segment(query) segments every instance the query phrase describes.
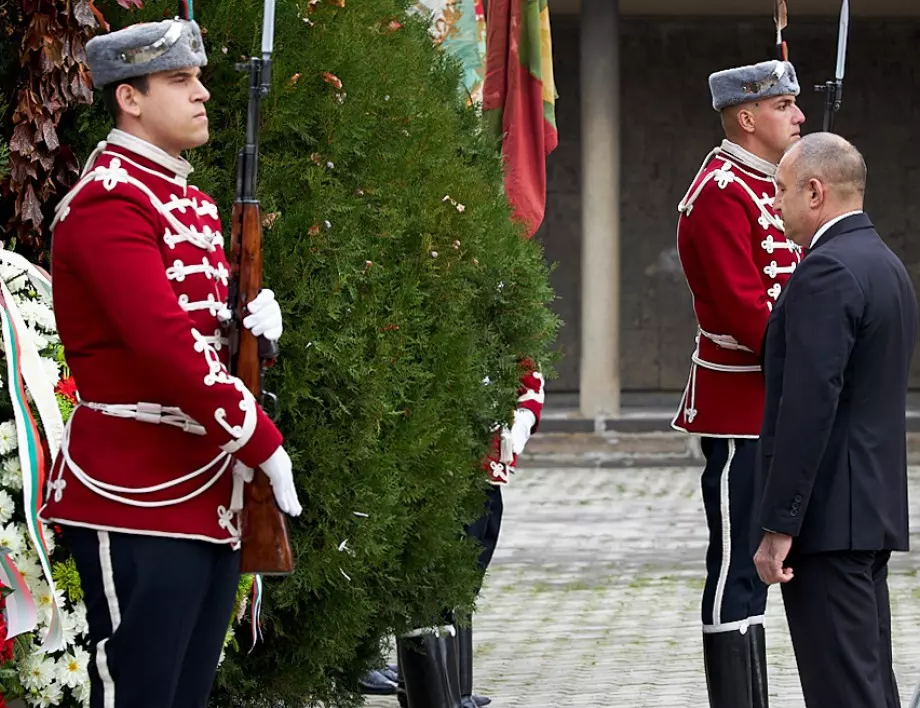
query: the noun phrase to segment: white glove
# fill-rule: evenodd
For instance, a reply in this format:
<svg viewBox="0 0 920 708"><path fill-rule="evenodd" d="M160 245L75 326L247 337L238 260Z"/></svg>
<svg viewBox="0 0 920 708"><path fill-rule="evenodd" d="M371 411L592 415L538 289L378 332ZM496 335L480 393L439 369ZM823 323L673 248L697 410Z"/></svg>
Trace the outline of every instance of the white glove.
<svg viewBox="0 0 920 708"><path fill-rule="evenodd" d="M278 341L282 334L283 330L281 309L275 298L273 291L268 289L263 289L255 299L248 304L248 309L251 314L244 318L243 325L256 336L264 335L268 340Z"/></svg>
<svg viewBox="0 0 920 708"><path fill-rule="evenodd" d="M532 429L536 423L536 418L533 412L526 408L517 408L514 414L514 421L511 430L512 445L514 454L519 455L523 450L532 433Z"/></svg>
<svg viewBox="0 0 920 708"><path fill-rule="evenodd" d="M299 516L302 511L302 507L298 499L294 483L292 471L292 462L283 447L279 447L271 457L259 466L269 478L276 501L281 511L291 516Z"/></svg>

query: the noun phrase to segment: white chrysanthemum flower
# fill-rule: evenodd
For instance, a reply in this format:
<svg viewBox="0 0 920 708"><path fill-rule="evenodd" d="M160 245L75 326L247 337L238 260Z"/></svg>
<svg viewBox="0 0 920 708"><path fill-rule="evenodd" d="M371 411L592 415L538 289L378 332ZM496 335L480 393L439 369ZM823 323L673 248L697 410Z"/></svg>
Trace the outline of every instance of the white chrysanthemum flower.
<svg viewBox="0 0 920 708"><path fill-rule="evenodd" d="M18 456L10 456L3 461L2 467L0 467L0 486L11 491L20 491L22 488L22 474L21 463Z"/></svg>
<svg viewBox="0 0 920 708"><path fill-rule="evenodd" d="M23 540L21 526L23 525L11 522L0 527L0 547L4 547L10 549L10 554L15 560L23 549Z"/></svg>
<svg viewBox="0 0 920 708"><path fill-rule="evenodd" d="M20 679L23 686L31 691L39 692L44 690L47 686L53 682L56 674L54 660L50 657L44 654L33 654L26 659L22 664L20 670Z"/></svg>
<svg viewBox="0 0 920 708"><path fill-rule="evenodd" d="M56 589L53 594L50 588L43 579L33 588L33 594L40 624L46 626L50 626L54 603L57 600L58 607L62 607L64 603L64 595L62 590Z"/></svg>
<svg viewBox="0 0 920 708"><path fill-rule="evenodd" d="M49 606L53 598L51 592L50 587L42 576L28 584L41 620L43 606Z"/></svg>
<svg viewBox="0 0 920 708"><path fill-rule="evenodd" d="M36 300L22 299L19 303L19 309L24 321L46 331L56 331L56 325L53 310L44 304Z"/></svg>
<svg viewBox="0 0 920 708"><path fill-rule="evenodd" d="M26 552L20 557L16 559L16 566L26 582L30 587L35 583L44 578L40 564L36 555L30 552Z"/></svg>
<svg viewBox="0 0 920 708"><path fill-rule="evenodd" d="M91 686L88 680L75 688L74 692L76 699L82 703L83 708L89 708L90 704Z"/></svg>
<svg viewBox="0 0 920 708"><path fill-rule="evenodd" d="M42 317L41 324L50 332L57 332L57 325L53 307L50 303L43 302L41 308Z"/></svg>
<svg viewBox="0 0 920 708"><path fill-rule="evenodd" d="M40 522L43 530L43 535L49 556L53 553L56 547L56 539L52 528L47 524Z"/></svg>
<svg viewBox="0 0 920 708"><path fill-rule="evenodd" d="M88 681L88 668L89 654L83 649L79 647L75 647L61 658L57 664L57 678L63 686L73 689Z"/></svg>
<svg viewBox="0 0 920 708"><path fill-rule="evenodd" d="M46 373L46 375L53 385L56 385L60 379L60 368L57 362L49 358L41 357L41 363Z"/></svg>
<svg viewBox="0 0 920 708"><path fill-rule="evenodd" d="M41 690L38 696L33 697L34 705L40 708L53 708L60 705L63 699L63 687L58 681L52 681Z"/></svg>
<svg viewBox="0 0 920 708"><path fill-rule="evenodd" d="M32 319L38 327L44 330L53 331L55 328L55 321L53 311L43 303L37 300L32 300L30 306Z"/></svg>
<svg viewBox="0 0 920 708"><path fill-rule="evenodd" d="M0 423L0 455L7 455L18 447L16 424L10 420Z"/></svg>
<svg viewBox="0 0 920 708"><path fill-rule="evenodd" d="M22 489L22 473L21 462L17 453L5 457L0 465L0 486L12 492L18 491Z"/></svg>
<svg viewBox="0 0 920 708"><path fill-rule="evenodd" d="M75 644L77 637L77 633L76 628L77 620L73 613L66 610L60 605L61 609L60 616L64 646L69 647Z"/></svg>
<svg viewBox="0 0 920 708"><path fill-rule="evenodd" d="M86 610L85 605L81 602L74 604L73 611L70 615L74 622L74 628L77 635L85 635L88 631L88 625L86 615Z"/></svg>
<svg viewBox="0 0 920 708"><path fill-rule="evenodd" d="M38 318L39 317L36 311L36 303L28 297L21 297L19 298L15 298L20 314L25 322L28 324L37 324Z"/></svg>
<svg viewBox="0 0 920 708"><path fill-rule="evenodd" d="M48 331L53 332L57 331L56 321L53 308L45 304L41 303L37 306L38 322L39 326Z"/></svg>
<svg viewBox="0 0 920 708"><path fill-rule="evenodd" d="M0 524L4 524L11 520L15 512L15 503L13 498L7 491L0 489Z"/></svg>

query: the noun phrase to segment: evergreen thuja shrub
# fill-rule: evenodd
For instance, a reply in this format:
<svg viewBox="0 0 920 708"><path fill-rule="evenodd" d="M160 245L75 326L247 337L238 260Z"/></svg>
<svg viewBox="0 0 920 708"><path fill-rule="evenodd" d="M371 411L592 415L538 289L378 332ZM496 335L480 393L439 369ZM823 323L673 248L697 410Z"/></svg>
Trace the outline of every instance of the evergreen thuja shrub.
<svg viewBox="0 0 920 708"><path fill-rule="evenodd" d="M515 405L521 359L530 357L549 375L549 351L558 322L547 306L552 297L541 247L512 222L504 194L499 146L482 132L480 117L463 103L459 68L433 44L423 17L409 12L410 0L278 0L272 91L263 104L259 194L270 227L265 230L265 280L279 298L286 320L281 355L266 384L280 398L280 425L295 466L304 515L288 523L297 560L293 576L265 581L264 638L249 655L250 638L241 631L238 651L229 652L219 674L214 705L357 704L356 681L392 633L435 622L444 608L471 608L479 579L473 546L461 528L479 514L486 485L481 467L496 422L508 422ZM225 223L233 200L235 157L244 135L248 80L233 65L260 47L262 3L245 0L199 0L195 4L210 58L202 77L210 91L211 142L193 153L193 182L218 199ZM109 128L100 105L79 113L69 136L84 157ZM143 11L130 13L101 1L114 27L174 13L173 2L146 2Z"/></svg>

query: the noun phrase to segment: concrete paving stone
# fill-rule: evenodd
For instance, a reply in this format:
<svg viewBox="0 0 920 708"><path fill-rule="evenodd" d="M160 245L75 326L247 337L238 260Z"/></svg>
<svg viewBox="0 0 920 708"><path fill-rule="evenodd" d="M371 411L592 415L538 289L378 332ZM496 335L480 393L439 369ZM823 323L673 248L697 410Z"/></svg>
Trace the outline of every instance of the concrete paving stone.
<svg viewBox="0 0 920 708"><path fill-rule="evenodd" d="M706 535L697 467L651 468L565 468L521 470L505 492L505 513L501 538L482 592L474 621L475 691L491 697L495 708L655 708L708 705L699 626L699 603L703 582ZM895 555L890 576L895 671L905 707L920 677L920 552ZM800 708L804 706L779 588L771 588L766 619L771 708ZM920 500L920 467L910 469L910 498ZM367 698L369 708L396 708L396 697ZM920 532L920 504L913 503L912 522L914 540Z"/></svg>

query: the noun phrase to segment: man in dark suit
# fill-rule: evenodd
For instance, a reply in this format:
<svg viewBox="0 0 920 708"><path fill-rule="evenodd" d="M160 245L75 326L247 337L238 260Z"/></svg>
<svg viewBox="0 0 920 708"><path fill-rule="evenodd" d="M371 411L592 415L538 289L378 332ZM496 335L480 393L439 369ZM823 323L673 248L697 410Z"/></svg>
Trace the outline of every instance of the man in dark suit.
<svg viewBox="0 0 920 708"><path fill-rule="evenodd" d="M809 251L772 310L764 341L765 408L757 482L757 538L763 538L753 560L763 582L780 584L807 708L892 708L900 705L891 659L891 628L887 576L890 552L908 550L908 513L905 414L908 381L917 328L917 301L905 267L880 238L863 209L867 169L860 153L845 140L828 132L807 136L788 150L778 168L775 207L784 220L786 235Z"/></svg>

